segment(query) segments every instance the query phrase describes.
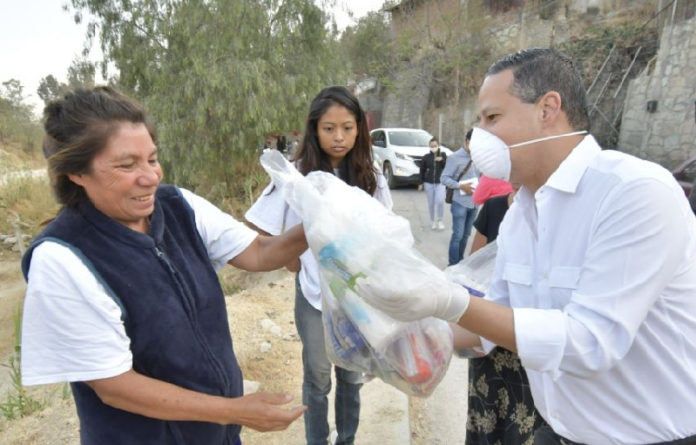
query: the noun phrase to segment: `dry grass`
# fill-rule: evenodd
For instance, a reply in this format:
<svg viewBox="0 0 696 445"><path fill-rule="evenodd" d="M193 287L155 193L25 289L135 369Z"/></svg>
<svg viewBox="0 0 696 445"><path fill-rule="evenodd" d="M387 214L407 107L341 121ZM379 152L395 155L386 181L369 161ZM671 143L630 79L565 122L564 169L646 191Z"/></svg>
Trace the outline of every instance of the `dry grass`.
<svg viewBox="0 0 696 445"><path fill-rule="evenodd" d="M41 222L55 215L58 207L53 198L45 175L33 175L27 172L46 169L46 162L42 157L35 153L22 148L19 144L11 142L0 149L0 234L14 234L15 227L18 223L22 233L33 235L39 232Z"/></svg>
<svg viewBox="0 0 696 445"><path fill-rule="evenodd" d="M22 177L10 180L5 184L0 186L0 208L2 216L0 216L0 233L7 234L14 234L17 224L23 233L34 236L42 229L42 223L56 215L59 207L55 201L49 187L48 180L44 177Z"/></svg>

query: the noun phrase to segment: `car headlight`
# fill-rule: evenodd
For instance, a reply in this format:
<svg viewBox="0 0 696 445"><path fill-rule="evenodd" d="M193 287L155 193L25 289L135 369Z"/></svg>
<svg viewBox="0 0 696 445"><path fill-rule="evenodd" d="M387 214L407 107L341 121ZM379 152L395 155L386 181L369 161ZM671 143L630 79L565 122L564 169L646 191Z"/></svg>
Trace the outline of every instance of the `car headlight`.
<svg viewBox="0 0 696 445"><path fill-rule="evenodd" d="M397 152L395 152L395 154L396 158L404 160L413 161L413 158L412 158L408 155Z"/></svg>

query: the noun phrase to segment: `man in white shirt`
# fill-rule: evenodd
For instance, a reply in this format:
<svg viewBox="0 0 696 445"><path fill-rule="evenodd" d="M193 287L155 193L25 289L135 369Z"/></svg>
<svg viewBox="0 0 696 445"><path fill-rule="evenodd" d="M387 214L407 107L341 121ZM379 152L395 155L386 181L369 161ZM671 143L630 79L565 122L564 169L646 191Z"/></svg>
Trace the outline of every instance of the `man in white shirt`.
<svg viewBox="0 0 696 445"><path fill-rule="evenodd" d="M589 124L584 85L571 60L553 49L531 49L508 55L490 68L480 90L478 100L479 127L474 130L471 143L472 158L482 174L523 184L502 224L498 238L499 251L492 283L485 299L471 297L453 288L420 300L409 300L405 296L374 293L368 300L397 318L410 319L433 315L456 322L472 333L460 347L480 345L487 352L497 344L518 353L527 373L536 407L549 425L536 432L534 445L559 444L696 444L696 223L681 189L669 172L657 165L616 151L603 151L588 132Z"/></svg>

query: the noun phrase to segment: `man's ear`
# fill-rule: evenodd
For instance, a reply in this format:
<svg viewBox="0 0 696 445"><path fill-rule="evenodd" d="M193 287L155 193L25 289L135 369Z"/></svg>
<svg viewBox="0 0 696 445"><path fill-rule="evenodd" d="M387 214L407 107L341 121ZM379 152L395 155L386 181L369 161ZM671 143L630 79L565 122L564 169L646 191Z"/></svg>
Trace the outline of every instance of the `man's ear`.
<svg viewBox="0 0 696 445"><path fill-rule="evenodd" d="M69 179L76 184L84 187L84 181L83 176L84 175L80 174L69 173L68 175L67 173L68 179Z"/></svg>
<svg viewBox="0 0 696 445"><path fill-rule="evenodd" d="M556 122L561 112L561 107L562 101L559 93L555 91L549 91L543 95L539 101L540 110L540 114L544 127L552 127Z"/></svg>

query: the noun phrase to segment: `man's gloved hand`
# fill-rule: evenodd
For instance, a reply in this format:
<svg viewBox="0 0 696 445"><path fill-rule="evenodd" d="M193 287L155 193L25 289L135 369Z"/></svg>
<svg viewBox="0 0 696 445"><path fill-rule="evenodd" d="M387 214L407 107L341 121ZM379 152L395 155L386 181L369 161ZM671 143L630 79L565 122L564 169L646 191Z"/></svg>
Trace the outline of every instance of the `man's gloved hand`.
<svg viewBox="0 0 696 445"><path fill-rule="evenodd" d="M435 287L424 284L416 287L400 288L390 283L381 282L379 275L358 279L355 285L355 289L360 296L371 305L398 320L407 321L419 320L431 316L456 323L467 310L470 299L468 291L464 287L451 282ZM395 292L395 287L399 289Z"/></svg>

